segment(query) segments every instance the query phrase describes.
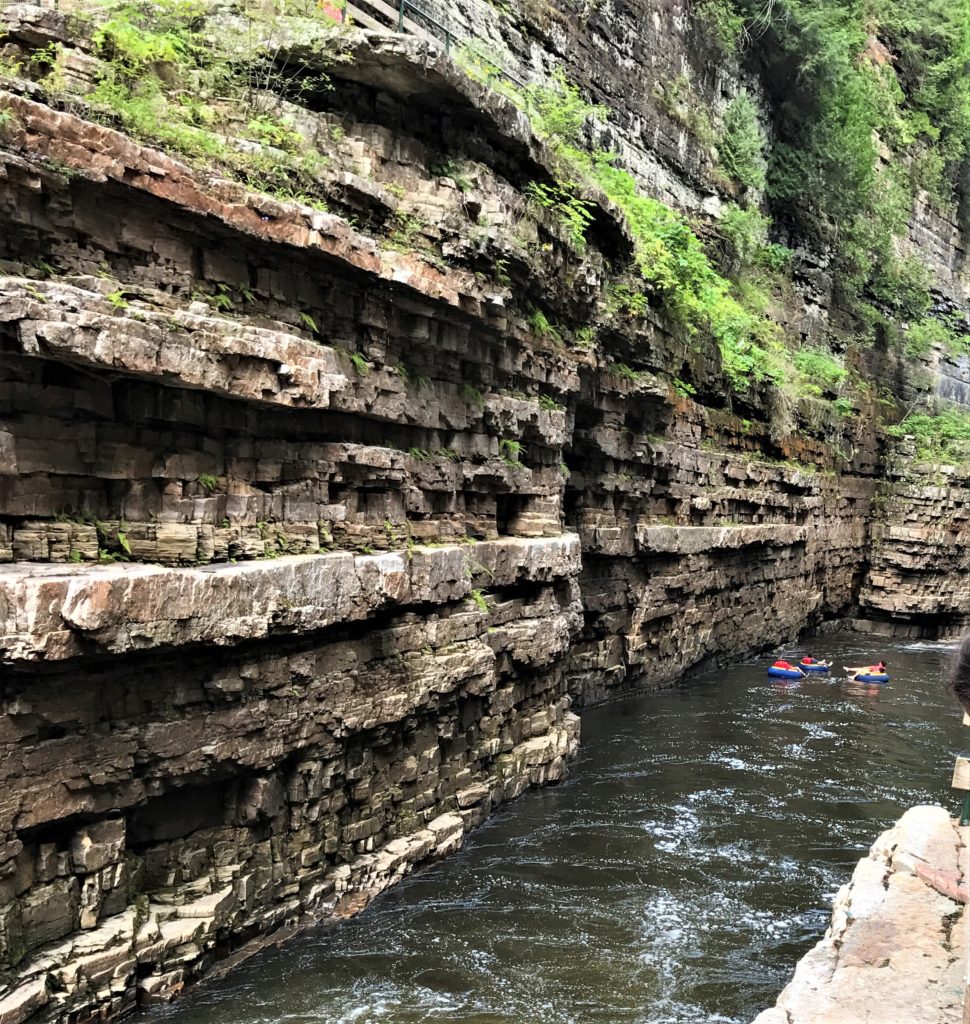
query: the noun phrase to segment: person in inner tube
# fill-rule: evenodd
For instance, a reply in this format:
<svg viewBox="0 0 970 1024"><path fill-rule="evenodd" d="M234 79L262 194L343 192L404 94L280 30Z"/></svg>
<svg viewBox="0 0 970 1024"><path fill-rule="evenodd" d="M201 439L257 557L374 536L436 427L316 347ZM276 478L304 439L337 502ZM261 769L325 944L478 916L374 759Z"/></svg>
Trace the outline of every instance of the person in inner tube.
<svg viewBox="0 0 970 1024"><path fill-rule="evenodd" d="M804 671L797 666L793 665L786 661L782 660L776 660L772 666L774 668L783 669L791 671L799 671L803 675L805 675Z"/></svg>
<svg viewBox="0 0 970 1024"><path fill-rule="evenodd" d="M875 665L863 666L855 668L847 669L848 673L854 676L861 675L883 675L887 674L887 663L881 661Z"/></svg>

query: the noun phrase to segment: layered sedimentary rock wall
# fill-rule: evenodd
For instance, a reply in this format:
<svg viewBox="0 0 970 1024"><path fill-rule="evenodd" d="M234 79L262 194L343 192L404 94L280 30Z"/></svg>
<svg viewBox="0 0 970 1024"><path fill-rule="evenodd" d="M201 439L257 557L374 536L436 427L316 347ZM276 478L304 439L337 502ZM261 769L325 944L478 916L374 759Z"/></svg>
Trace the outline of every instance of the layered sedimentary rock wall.
<svg viewBox="0 0 970 1024"><path fill-rule="evenodd" d="M895 476L889 499L873 394L858 394L851 419L810 398L781 410L767 387L728 403L717 351L677 332L659 309L595 311L603 287L623 288L630 230L603 196L591 196L590 244L579 252L547 209L527 199L530 182L551 180L554 158L519 110L427 42L349 33L331 87L300 104L277 100L303 145L327 139L328 162L316 168L329 208L191 165L91 119L84 101L99 67L90 27L55 12L19 5L3 11L5 54L57 45L73 99L54 103L34 83L7 75L0 155L0 650L3 658L0 777L0 1023L112 1014L175 991L257 937L352 912L415 867L452 850L497 804L562 775L579 739L575 710L614 692L671 683L687 666L778 643L808 625L854 610L929 632L958 623L963 590L943 604L915 565L929 554L939 578L965 572L957 480L943 493ZM678 38L648 81L670 81L690 33L677 5L651 4L619 12L630 67L596 78L619 112L616 143L653 189L691 210L718 206L701 188L700 154L658 90L629 89L660 52L633 45L641 18ZM830 281L807 256L781 320L808 338L825 322ZM561 41L577 67L602 38L570 26ZM511 34L524 72L543 67L549 55ZM284 155L246 140L273 162Z"/></svg>
<svg viewBox="0 0 970 1024"><path fill-rule="evenodd" d="M968 554L965 542L970 512L965 467L946 465L920 466L905 449L892 465L877 500L872 531L872 556L859 601L865 629L922 636L929 634L955 635L963 627L970 602L968 586Z"/></svg>
<svg viewBox="0 0 970 1024"><path fill-rule="evenodd" d="M459 847L464 831L529 786L560 779L578 740L578 721L561 686L563 658L578 617L576 539L568 535L543 542L495 541L477 546L480 570L489 578L488 611L463 599L471 586L463 550L445 547L417 552L409 564L401 554L304 556L214 570L111 567L86 573L49 567L3 573L7 653L16 667L6 675L2 815L5 859L3 938L6 958L23 962L13 993L1 1004L8 1021L45 1002L109 1012L156 992L172 992L248 937L316 916L349 914L414 867ZM103 655L79 662L79 649L90 645ZM43 673L26 670L32 658L44 658Z"/></svg>

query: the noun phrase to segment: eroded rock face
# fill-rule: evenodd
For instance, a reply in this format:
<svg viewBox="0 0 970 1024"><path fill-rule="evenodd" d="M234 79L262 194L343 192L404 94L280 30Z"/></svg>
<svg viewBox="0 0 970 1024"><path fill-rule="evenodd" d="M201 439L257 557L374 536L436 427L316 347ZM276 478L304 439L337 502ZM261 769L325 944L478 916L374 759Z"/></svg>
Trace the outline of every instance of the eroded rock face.
<svg viewBox="0 0 970 1024"><path fill-rule="evenodd" d="M425 42L355 34L336 88L310 110L276 99L305 136L327 133L334 146L320 177L336 213L267 195L159 152L85 116L85 99L56 110L28 82L7 83L0 173L0 1024L110 1016L173 993L252 941L274 941L306 923L349 916L407 873L451 851L497 804L562 776L579 740L575 710L623 690L671 684L687 667L775 644L862 601L864 614L928 631L958 621L965 587L940 600L936 581L964 574L963 481L894 480L893 519L873 533L872 506L885 476L872 403L846 424L820 402L796 433L758 389L730 412L716 348L676 332L657 310L610 315L594 348L586 333L605 289L623 288L631 234L609 202L590 192L593 242L578 253L557 220L528 199L527 184L554 174L553 157L517 109ZM657 89L681 72L691 31L685 7L660 0L619 8L610 27L593 11L586 31L572 12L528 41L488 6L467 0L454 13L472 31L505 38L526 69L543 66L554 41L582 82L606 46L623 56L597 71L597 89L618 111L615 144L652 192L695 212L718 209L703 181L710 161ZM98 59L62 14L16 5L0 12L6 38L17 48L64 43L67 71L90 86ZM824 254L801 254L796 301L780 314L787 328L813 338L826 323L831 287ZM950 292L961 289L954 229L923 214L919 236L938 248ZM961 391L967 367L939 371L940 388ZM739 77L701 82L711 96L737 92ZM666 45L643 48L644 26ZM674 383L689 375L697 402Z"/></svg>
<svg viewBox="0 0 970 1024"><path fill-rule="evenodd" d="M760 1013L754 1024L949 1024L963 1022L965 958L968 939L966 904L967 829L954 826L945 808L925 806L910 808L893 828L883 833L835 898L831 925L822 941L799 962L793 979L778 999L777 1006Z"/></svg>
<svg viewBox="0 0 970 1024"><path fill-rule="evenodd" d="M16 655L4 683L5 702L0 813L4 867L0 937L4 956L21 967L1 1010L13 1021L46 992L49 1012L113 1012L160 994L170 994L245 937L354 912L413 868L451 851L493 808L529 787L560 779L578 741L578 722L564 688L563 661L579 622L576 544L566 539L551 559L510 542L506 568L483 551L483 566L492 565L488 599L462 600L468 586L461 547L417 554L411 566L412 587L398 590L382 619L360 629L351 614L310 623L294 605L291 628L277 621L268 636L260 592L287 603L278 575L350 556L253 564L246 584L235 581L230 592L252 598L249 643L240 644L225 605L202 583L202 591L178 583L194 570L153 570L159 609L194 632L194 641L154 618L138 642L130 614L142 601L131 589L88 604L92 613L132 625L127 641L109 628L90 643L112 657L80 660L65 647L63 667L31 673ZM357 593L381 594L377 563L397 556L364 557ZM335 576L311 580L323 599L355 599L348 583ZM226 622L223 653L215 657L203 638L206 623ZM73 577L76 608L85 604L78 588L100 589L90 573ZM147 641L155 650L132 654Z"/></svg>
<svg viewBox="0 0 970 1024"><path fill-rule="evenodd" d="M970 482L966 477L966 466L942 465L924 466L903 455L883 486L877 516L872 528L873 548L870 567L860 597L860 609L866 620L860 627L877 632L918 637L958 634L964 626L970 602L970 578L965 545L970 514Z"/></svg>

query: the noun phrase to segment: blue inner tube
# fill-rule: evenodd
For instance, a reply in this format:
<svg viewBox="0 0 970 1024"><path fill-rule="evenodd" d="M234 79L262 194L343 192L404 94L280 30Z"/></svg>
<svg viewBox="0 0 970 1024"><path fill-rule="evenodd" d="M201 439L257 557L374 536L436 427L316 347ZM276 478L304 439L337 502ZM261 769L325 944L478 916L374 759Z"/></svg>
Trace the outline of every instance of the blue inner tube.
<svg viewBox="0 0 970 1024"><path fill-rule="evenodd" d="M858 674L852 677L855 681L863 682L884 683L888 683L890 677L884 673L882 674Z"/></svg>
<svg viewBox="0 0 970 1024"><path fill-rule="evenodd" d="M780 678L793 679L799 679L803 677L803 673L797 670L777 668L771 665L767 670L769 676Z"/></svg>
<svg viewBox="0 0 970 1024"><path fill-rule="evenodd" d="M800 668L806 672L826 673L829 672L830 667L829 665L815 664L800 664Z"/></svg>

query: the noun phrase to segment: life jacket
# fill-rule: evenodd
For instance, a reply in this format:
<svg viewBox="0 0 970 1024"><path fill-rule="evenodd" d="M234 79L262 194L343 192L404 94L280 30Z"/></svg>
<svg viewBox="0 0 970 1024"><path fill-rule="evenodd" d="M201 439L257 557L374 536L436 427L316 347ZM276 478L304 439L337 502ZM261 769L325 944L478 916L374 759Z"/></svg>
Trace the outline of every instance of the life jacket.
<svg viewBox="0 0 970 1024"><path fill-rule="evenodd" d="M794 669L792 665L786 661L781 661L779 660L774 663L772 667L791 670Z"/></svg>
<svg viewBox="0 0 970 1024"><path fill-rule="evenodd" d="M811 665L817 663L815 659L810 657L804 657L800 663L804 665Z"/></svg>

